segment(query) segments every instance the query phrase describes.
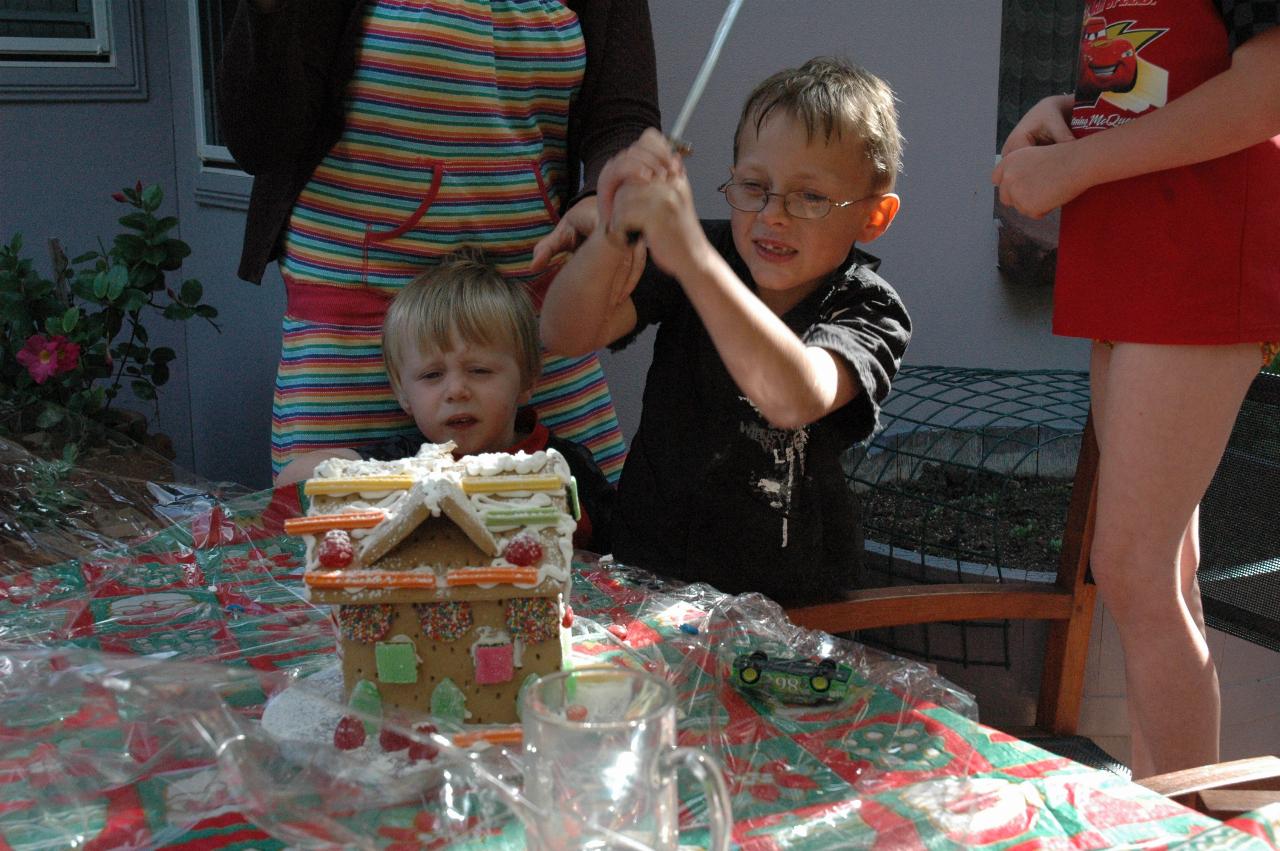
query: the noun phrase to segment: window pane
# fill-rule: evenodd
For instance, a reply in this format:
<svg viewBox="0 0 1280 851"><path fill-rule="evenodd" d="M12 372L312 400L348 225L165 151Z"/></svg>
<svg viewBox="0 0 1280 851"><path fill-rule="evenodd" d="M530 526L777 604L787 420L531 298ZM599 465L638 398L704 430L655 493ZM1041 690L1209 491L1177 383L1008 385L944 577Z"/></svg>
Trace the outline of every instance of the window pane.
<svg viewBox="0 0 1280 851"><path fill-rule="evenodd" d="M1079 0L1003 0L1001 52L996 150L1003 145L1006 138L1023 113L1043 97L1073 90L1075 81L1077 52L1082 18Z"/></svg>
<svg viewBox="0 0 1280 851"><path fill-rule="evenodd" d="M108 59L109 38L107 34L105 0L0 0L0 57L12 61L49 60L78 61L104 61Z"/></svg>
<svg viewBox="0 0 1280 851"><path fill-rule="evenodd" d="M204 144L211 146L223 146L217 121L218 109L215 86L217 70L220 66L225 32L230 28L236 5L236 0L197 0L200 32L200 61L199 70L203 105Z"/></svg>

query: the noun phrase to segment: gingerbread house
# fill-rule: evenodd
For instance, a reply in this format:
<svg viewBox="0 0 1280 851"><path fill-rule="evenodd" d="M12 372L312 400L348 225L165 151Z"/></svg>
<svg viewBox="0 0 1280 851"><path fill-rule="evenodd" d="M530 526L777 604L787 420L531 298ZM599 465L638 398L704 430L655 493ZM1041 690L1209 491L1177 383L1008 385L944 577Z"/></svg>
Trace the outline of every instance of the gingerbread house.
<svg viewBox="0 0 1280 851"><path fill-rule="evenodd" d="M303 487L310 501L306 516L287 521L286 531L306 541L305 583L312 601L336 606L344 684L348 700L366 710L422 712L468 724L514 724L520 688L542 675L559 669L567 651L572 537L578 512L575 484L565 459L554 450L529 454L492 453L453 459L450 445L426 444L416 457L387 462L334 459L322 463Z"/></svg>

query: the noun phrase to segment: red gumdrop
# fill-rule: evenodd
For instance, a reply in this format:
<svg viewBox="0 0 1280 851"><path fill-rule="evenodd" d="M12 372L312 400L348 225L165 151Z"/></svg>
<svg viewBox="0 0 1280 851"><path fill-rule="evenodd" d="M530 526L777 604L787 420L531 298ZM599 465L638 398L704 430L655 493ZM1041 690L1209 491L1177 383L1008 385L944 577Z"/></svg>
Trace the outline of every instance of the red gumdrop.
<svg viewBox="0 0 1280 851"><path fill-rule="evenodd" d="M344 750L350 750L360 747L364 742L366 737L364 725L360 720L353 716L344 716L339 721L335 730L333 740L335 747Z"/></svg>
<svg viewBox="0 0 1280 851"><path fill-rule="evenodd" d="M566 707L565 712L565 716L567 720L578 722L585 721L588 716L588 711L585 706L578 704L573 704Z"/></svg>
<svg viewBox="0 0 1280 851"><path fill-rule="evenodd" d="M407 737L387 727L383 727L379 734L379 744L384 751L392 752L402 750L411 746L411 740Z"/></svg>
<svg viewBox="0 0 1280 851"><path fill-rule="evenodd" d="M572 627L574 616L572 608L566 602L564 615L562 619L562 628L569 629Z"/></svg>
<svg viewBox="0 0 1280 851"><path fill-rule="evenodd" d="M541 545L531 534L523 533L514 537L507 545L503 554L507 561L514 565L521 566L529 566L539 563L543 556L543 550Z"/></svg>
<svg viewBox="0 0 1280 851"><path fill-rule="evenodd" d="M326 568L340 568L348 566L354 560L354 549L349 535L345 530L335 529L326 533L318 548L317 557L320 565Z"/></svg>

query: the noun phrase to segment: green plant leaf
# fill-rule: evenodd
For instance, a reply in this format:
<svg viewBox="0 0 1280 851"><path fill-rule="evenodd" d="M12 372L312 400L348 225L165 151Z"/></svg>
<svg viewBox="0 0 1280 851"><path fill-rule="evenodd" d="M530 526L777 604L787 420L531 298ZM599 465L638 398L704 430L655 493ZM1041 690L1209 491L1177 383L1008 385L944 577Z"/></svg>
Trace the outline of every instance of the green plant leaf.
<svg viewBox="0 0 1280 851"><path fill-rule="evenodd" d="M80 317L80 310L76 307L71 307L64 312L61 318L61 326L64 333L69 333L74 330Z"/></svg>
<svg viewBox="0 0 1280 851"><path fill-rule="evenodd" d="M117 220L120 224L126 227L141 231L146 231L153 221L152 217L145 213L141 212L132 212L121 217Z"/></svg>
<svg viewBox="0 0 1280 851"><path fill-rule="evenodd" d="M206 304L203 304L196 306L195 311L196 315L208 319L216 318L218 314L217 310L211 306Z"/></svg>
<svg viewBox="0 0 1280 851"><path fill-rule="evenodd" d="M97 252L86 252L69 261L74 265L79 265L93 259L97 256ZM68 446L72 446L70 443Z"/></svg>
<svg viewBox="0 0 1280 851"><path fill-rule="evenodd" d="M131 284L139 289L150 290L159 289L155 285L158 280L162 280L162 276L154 266L148 265L139 265L132 269L130 274Z"/></svg>
<svg viewBox="0 0 1280 851"><path fill-rule="evenodd" d="M181 266L183 259L190 255L191 250L188 244L183 241L175 239L169 239L164 242L166 254L166 258L164 263L160 264L162 269L169 270L176 270Z"/></svg>
<svg viewBox="0 0 1280 851"><path fill-rule="evenodd" d="M173 320L183 320L190 319L194 314L194 310L175 302L166 306L163 311L165 318Z"/></svg>
<svg viewBox="0 0 1280 851"><path fill-rule="evenodd" d="M131 382L131 387L134 393L139 399L148 401L156 399L157 394L152 383L144 379L139 379Z"/></svg>
<svg viewBox="0 0 1280 851"><path fill-rule="evenodd" d="M107 299L114 302L118 299L128 284L128 271L127 267L118 264L113 266L107 274L108 289L106 295Z"/></svg>
<svg viewBox="0 0 1280 851"><path fill-rule="evenodd" d="M141 237L135 234L127 233L121 233L114 238L115 252L119 259L127 263L134 263L141 259L144 253L148 248L148 243Z"/></svg>
<svg viewBox="0 0 1280 851"><path fill-rule="evenodd" d="M149 341L149 333L144 325L139 323L134 326L134 333L138 341L144 344Z"/></svg>
<svg viewBox="0 0 1280 851"><path fill-rule="evenodd" d="M23 244L23 239L22 234L19 232L14 234L10 242L9 247L10 251L15 255L20 252Z"/></svg>
<svg viewBox="0 0 1280 851"><path fill-rule="evenodd" d="M142 257L143 262L153 265L158 266L165 262L168 255L162 245L151 245L143 252Z"/></svg>
<svg viewBox="0 0 1280 851"><path fill-rule="evenodd" d="M162 386L167 383L170 377L170 371L167 364L157 363L150 366L149 373L155 386Z"/></svg>
<svg viewBox="0 0 1280 851"><path fill-rule="evenodd" d="M100 299L106 298L109 285L107 276L105 272L99 272L93 277L92 291L95 298Z"/></svg>
<svg viewBox="0 0 1280 851"><path fill-rule="evenodd" d="M135 312L141 309L148 301L148 293L136 289L130 288L123 309L127 312Z"/></svg>
<svg viewBox="0 0 1280 851"><path fill-rule="evenodd" d="M38 416L36 422L36 426L41 429L48 429L62 421L64 417L64 410L56 406L50 405L44 408Z"/></svg>
<svg viewBox="0 0 1280 851"><path fill-rule="evenodd" d="M176 353L172 348L162 346L154 349L151 353L151 360L157 364L166 364L172 361L176 358Z"/></svg>
<svg viewBox="0 0 1280 851"><path fill-rule="evenodd" d="M150 210L155 210L159 206L163 199L163 192L159 184L155 184L144 187L141 197L144 207Z"/></svg>
<svg viewBox="0 0 1280 851"><path fill-rule="evenodd" d="M198 304L203 294L203 288L201 282L196 279L187 279L182 283L179 294L179 301L190 306L194 306Z"/></svg>
<svg viewBox="0 0 1280 851"><path fill-rule="evenodd" d="M170 216L164 217L156 221L154 225L155 232L160 233L164 233L178 225L178 218Z"/></svg>

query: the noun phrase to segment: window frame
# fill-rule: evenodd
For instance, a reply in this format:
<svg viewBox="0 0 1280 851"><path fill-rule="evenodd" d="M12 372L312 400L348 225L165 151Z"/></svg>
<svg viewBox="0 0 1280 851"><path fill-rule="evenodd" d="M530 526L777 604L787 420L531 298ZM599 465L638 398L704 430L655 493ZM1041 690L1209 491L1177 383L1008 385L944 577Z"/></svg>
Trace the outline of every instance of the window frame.
<svg viewBox="0 0 1280 851"><path fill-rule="evenodd" d="M108 0L91 0L94 26L94 39L62 38L43 38L0 36L0 64L9 67L43 66L50 65L58 67L83 55L110 57L112 48L110 21L110 6ZM36 60L9 59L5 56L12 53L65 55L66 59L51 58Z"/></svg>
<svg viewBox="0 0 1280 851"><path fill-rule="evenodd" d="M200 0L187 0L188 14L188 29L193 97L193 113L196 153L202 169L233 174L243 174L226 146L210 142L207 136L206 118L205 73ZM209 68L208 73L213 74L216 70Z"/></svg>
<svg viewBox="0 0 1280 851"><path fill-rule="evenodd" d="M103 62L59 61L55 59L0 61L0 102L121 101L145 101L148 97L143 20L142 0L94 0L96 23L99 7L103 8L104 40L109 46L109 59Z"/></svg>

